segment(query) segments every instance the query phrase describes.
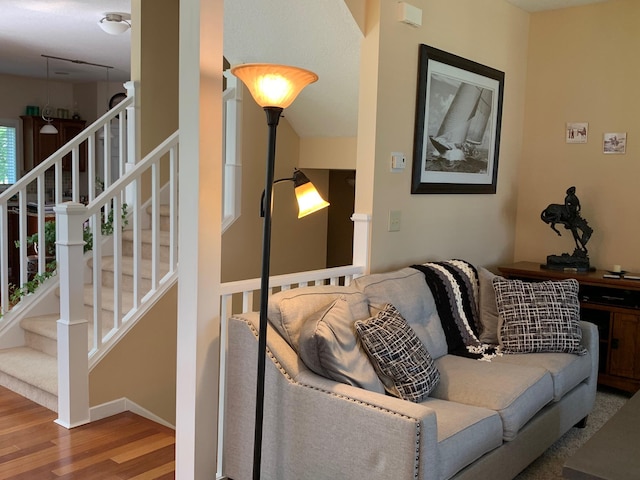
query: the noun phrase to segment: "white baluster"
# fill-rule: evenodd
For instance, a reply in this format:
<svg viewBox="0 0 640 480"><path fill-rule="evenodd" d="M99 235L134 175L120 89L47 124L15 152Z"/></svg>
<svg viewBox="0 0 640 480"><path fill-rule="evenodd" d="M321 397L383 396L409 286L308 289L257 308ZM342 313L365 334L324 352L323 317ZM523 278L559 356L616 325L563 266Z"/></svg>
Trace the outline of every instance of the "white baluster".
<svg viewBox="0 0 640 480"><path fill-rule="evenodd" d="M7 203L0 204L0 232L3 232L0 236L0 315L3 315L9 309L8 272L8 236L4 233L8 231L8 212Z"/></svg>

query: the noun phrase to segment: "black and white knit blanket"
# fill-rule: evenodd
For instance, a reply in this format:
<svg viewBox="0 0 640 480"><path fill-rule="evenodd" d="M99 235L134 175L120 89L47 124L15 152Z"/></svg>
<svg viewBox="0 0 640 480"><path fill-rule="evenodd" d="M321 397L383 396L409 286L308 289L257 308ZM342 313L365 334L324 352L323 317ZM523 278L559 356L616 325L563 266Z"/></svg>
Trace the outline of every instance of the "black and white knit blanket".
<svg viewBox="0 0 640 480"><path fill-rule="evenodd" d="M445 335L448 347L448 353L483 360L489 360L498 354L496 346L482 343L479 339L480 328L479 309L479 281L476 268L468 262L461 260L451 260L411 266L424 273L427 284L433 294L437 309Z"/></svg>

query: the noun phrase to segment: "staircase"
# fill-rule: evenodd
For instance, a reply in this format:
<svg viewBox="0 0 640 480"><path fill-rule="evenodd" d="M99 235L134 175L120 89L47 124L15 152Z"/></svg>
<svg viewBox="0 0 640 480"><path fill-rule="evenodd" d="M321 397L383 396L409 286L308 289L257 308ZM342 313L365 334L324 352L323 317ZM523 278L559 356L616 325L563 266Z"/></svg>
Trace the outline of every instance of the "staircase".
<svg viewBox="0 0 640 480"><path fill-rule="evenodd" d="M25 346L16 347L0 350L0 384L54 411L58 409L57 324L61 314L57 313L22 318L20 325L24 332ZM113 256L102 256L100 272L102 290L101 313L102 333L101 338L108 337L114 328L114 286L119 282L122 299L121 315L125 315L133 307L134 267L134 230L125 230L122 234L121 281L116 282L117 273ZM152 276L153 234L152 229L141 229L140 289L144 292L149 292L152 287ZM159 242L160 240L158 272L162 277L170 271L170 245L170 209L164 205L159 208L160 223ZM84 289L84 300L86 319L92 319L94 306L93 285L89 282ZM87 352L91 352L94 342L94 327L90 322L87 343ZM93 262L90 258L87 262L87 279L93 278ZM151 216L151 207L147 207L147 214Z"/></svg>
<svg viewBox="0 0 640 480"><path fill-rule="evenodd" d="M0 194L0 384L59 413L57 424L70 428L90 422L89 389L89 372L177 281L178 132L174 133L142 159L137 159L136 109L134 103L134 83L126 82L127 99L117 105ZM56 230L56 274L39 285L34 292L15 298L10 278L20 287L31 279L28 245L27 212L36 218L37 244L45 246L45 222L50 220L52 206L55 212ZM10 277L9 251L14 255L14 247L8 236L9 217L18 212L19 223L12 236L18 240L17 265L13 264ZM39 248L37 258L37 274L44 274L47 268L46 248ZM87 235L91 236L91 252L83 252Z"/></svg>

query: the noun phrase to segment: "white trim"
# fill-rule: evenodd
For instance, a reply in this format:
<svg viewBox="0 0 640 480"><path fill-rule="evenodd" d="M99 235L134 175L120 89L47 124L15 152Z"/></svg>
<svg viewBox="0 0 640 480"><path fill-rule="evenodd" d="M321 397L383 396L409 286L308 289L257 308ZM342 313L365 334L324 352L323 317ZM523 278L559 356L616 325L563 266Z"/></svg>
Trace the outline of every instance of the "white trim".
<svg viewBox="0 0 640 480"><path fill-rule="evenodd" d="M223 73L226 79L227 87L223 93L223 126L224 130L223 141L223 157L224 163L223 167L222 226L223 233L241 216L242 168L242 112L243 90L242 86L238 79L228 70Z"/></svg>
<svg viewBox="0 0 640 480"><path fill-rule="evenodd" d="M128 411L150 420L164 426L175 430L175 426L129 399L124 397L99 405L90 408L90 422L94 422L108 417Z"/></svg>
<svg viewBox="0 0 640 480"><path fill-rule="evenodd" d="M23 162L22 141L22 123L20 120L13 118L0 118L0 126L15 128L15 184L19 181L22 175L24 168ZM9 184L0 184L0 186L3 186L0 192L7 188Z"/></svg>

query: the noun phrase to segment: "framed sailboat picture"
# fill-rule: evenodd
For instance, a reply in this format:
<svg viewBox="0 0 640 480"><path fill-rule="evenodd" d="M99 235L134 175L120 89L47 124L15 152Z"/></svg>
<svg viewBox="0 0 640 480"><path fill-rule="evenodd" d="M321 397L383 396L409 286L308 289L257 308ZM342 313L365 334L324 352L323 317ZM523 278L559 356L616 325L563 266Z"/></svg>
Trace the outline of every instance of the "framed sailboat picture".
<svg viewBox="0 0 640 480"><path fill-rule="evenodd" d="M423 44L419 48L419 67L414 142L414 149L411 194L450 193L496 193L504 81L504 73L495 69Z"/></svg>

